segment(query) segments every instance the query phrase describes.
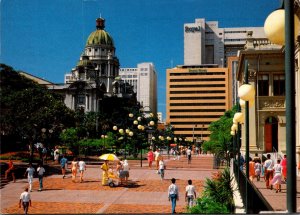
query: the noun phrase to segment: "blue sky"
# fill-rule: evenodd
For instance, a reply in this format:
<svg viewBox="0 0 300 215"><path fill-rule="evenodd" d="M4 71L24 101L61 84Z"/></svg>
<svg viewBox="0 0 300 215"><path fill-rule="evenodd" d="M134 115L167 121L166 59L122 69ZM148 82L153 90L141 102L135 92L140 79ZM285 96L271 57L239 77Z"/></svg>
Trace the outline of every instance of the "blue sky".
<svg viewBox="0 0 300 215"><path fill-rule="evenodd" d="M77 62L81 53L84 49L86 40L91 32L95 30L95 19L101 16L106 19L106 29L113 38L116 48L116 54L119 59L121 67L133 67L142 62L154 62L158 75L158 111L162 112L165 119L166 69L172 66L183 64L183 23L193 23L196 18L204 18L208 21L219 21L219 27L261 27L268 15L279 6L279 1L275 0L0 0L1 8L0 23L1 33L0 62L11 66L18 70L22 70L55 83L63 83L65 74L70 72Z"/></svg>

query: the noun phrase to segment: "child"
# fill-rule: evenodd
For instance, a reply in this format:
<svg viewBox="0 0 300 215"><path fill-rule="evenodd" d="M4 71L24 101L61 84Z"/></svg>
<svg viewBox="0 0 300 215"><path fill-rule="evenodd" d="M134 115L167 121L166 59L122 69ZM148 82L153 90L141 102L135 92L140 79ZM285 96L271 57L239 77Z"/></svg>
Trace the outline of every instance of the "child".
<svg viewBox="0 0 300 215"><path fill-rule="evenodd" d="M261 167L262 169L261 161L260 160L256 160L255 167L254 165L255 171L255 175L257 179L257 181L260 181Z"/></svg>

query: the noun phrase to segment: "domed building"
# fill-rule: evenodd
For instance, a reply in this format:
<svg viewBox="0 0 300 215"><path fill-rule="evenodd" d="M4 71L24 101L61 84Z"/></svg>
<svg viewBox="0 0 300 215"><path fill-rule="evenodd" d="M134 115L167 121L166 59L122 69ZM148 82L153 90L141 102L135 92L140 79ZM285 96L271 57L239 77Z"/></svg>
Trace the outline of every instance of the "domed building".
<svg viewBox="0 0 300 215"><path fill-rule="evenodd" d="M114 45L113 39L109 33L104 30L105 26L105 19L101 18L96 18L96 30L90 34L87 39L85 47L75 68L71 72L65 76L65 82L67 86L67 89L65 93L65 102L68 107L74 110L78 109L82 109L86 112L94 111L95 112L102 110L105 98L119 97L124 98L131 99L136 96L133 92L132 87L118 78L119 72L119 61L115 53L116 49Z"/></svg>

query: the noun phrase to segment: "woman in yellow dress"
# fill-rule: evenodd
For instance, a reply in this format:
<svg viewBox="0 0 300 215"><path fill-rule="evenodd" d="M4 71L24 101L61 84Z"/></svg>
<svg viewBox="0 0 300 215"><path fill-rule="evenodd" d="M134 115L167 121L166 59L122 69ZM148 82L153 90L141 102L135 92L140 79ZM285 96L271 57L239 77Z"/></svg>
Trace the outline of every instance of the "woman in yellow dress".
<svg viewBox="0 0 300 215"><path fill-rule="evenodd" d="M105 160L103 164L101 166L102 172L103 170L102 175L102 185L107 185L108 175L109 166L108 164L108 160Z"/></svg>
<svg viewBox="0 0 300 215"><path fill-rule="evenodd" d="M76 178L78 165L77 160L75 157L72 162L72 169L71 167L72 175L72 181L75 182L76 182Z"/></svg>

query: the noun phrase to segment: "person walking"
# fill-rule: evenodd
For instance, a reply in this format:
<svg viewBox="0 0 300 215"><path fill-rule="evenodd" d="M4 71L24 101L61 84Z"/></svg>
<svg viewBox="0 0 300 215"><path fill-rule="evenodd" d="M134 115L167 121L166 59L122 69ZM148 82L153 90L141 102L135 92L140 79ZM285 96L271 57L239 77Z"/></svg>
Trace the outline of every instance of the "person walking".
<svg viewBox="0 0 300 215"><path fill-rule="evenodd" d="M179 193L178 186L174 183L176 183L176 179L174 178L171 179L172 184L168 187L168 200L171 201L172 205L172 214L177 212L175 210L176 206L176 201L180 200L179 199Z"/></svg>
<svg viewBox="0 0 300 215"><path fill-rule="evenodd" d="M25 215L27 215L29 207L29 206L31 207L32 206L31 199L30 195L28 191L28 190L27 186L24 191L24 192L21 193L19 200L19 208L21 208L21 204L22 204L24 211Z"/></svg>
<svg viewBox="0 0 300 215"><path fill-rule="evenodd" d="M26 177L26 173L27 174L29 186L29 192L33 192L32 191L33 177L35 170L32 165L33 164L29 163L29 166L26 170L24 174L24 177Z"/></svg>
<svg viewBox="0 0 300 215"><path fill-rule="evenodd" d="M188 186L187 184L185 191L186 189L185 197L186 203L187 201L187 205L190 209L190 207L193 207L194 199L196 199L196 193L194 185L192 185L192 181L190 178L188 181Z"/></svg>
<svg viewBox="0 0 300 215"><path fill-rule="evenodd" d="M260 176L262 171L262 167L261 162L260 160L256 160L256 162L254 166L255 170L255 175L257 179L257 181L260 181Z"/></svg>
<svg viewBox="0 0 300 215"><path fill-rule="evenodd" d="M249 180L252 182L255 177L255 162L251 159L253 158L249 157Z"/></svg>
<svg viewBox="0 0 300 215"><path fill-rule="evenodd" d="M274 167L273 161L270 154L267 154L267 160L264 162L265 174L266 187L267 189L271 189L272 191L272 184L270 185L271 180L272 182L273 176L273 165Z"/></svg>
<svg viewBox="0 0 300 215"><path fill-rule="evenodd" d="M44 166L43 168L42 164L39 164L39 168L38 166L37 170L39 182L39 190L37 191L42 191L43 187L43 179L45 171Z"/></svg>
<svg viewBox="0 0 300 215"><path fill-rule="evenodd" d="M276 192L276 193L281 192L281 180L282 176L281 171L282 173L282 167L280 163L281 161L282 160L278 159L276 164L275 164L273 168L274 172L275 173L273 178L271 182L271 184L275 186Z"/></svg>
<svg viewBox="0 0 300 215"><path fill-rule="evenodd" d="M86 172L86 163L82 160L80 160L78 164L79 165L80 179L80 183L84 182L83 181L83 175L85 170Z"/></svg>
<svg viewBox="0 0 300 215"><path fill-rule="evenodd" d="M57 146L55 146L55 149L53 153L55 163L58 164L59 162L59 150Z"/></svg>
<svg viewBox="0 0 300 215"><path fill-rule="evenodd" d="M165 170L165 166L162 155L160 158L159 165L159 171L161 179L162 180L164 180Z"/></svg>
<svg viewBox="0 0 300 215"><path fill-rule="evenodd" d="M186 152L188 160L188 164L191 164L191 154L192 152L190 148L187 148Z"/></svg>
<svg viewBox="0 0 300 215"><path fill-rule="evenodd" d="M66 159L64 154L60 161L61 168L63 177L64 180L66 174L66 170L68 167L68 162L67 157Z"/></svg>
<svg viewBox="0 0 300 215"><path fill-rule="evenodd" d="M157 148L154 154L155 158L156 167L157 173L159 169L159 161L160 153L158 148Z"/></svg>
<svg viewBox="0 0 300 215"><path fill-rule="evenodd" d="M72 173L72 182L76 182L76 178L77 174L78 166L77 158L75 156L71 164L72 165L71 169Z"/></svg>
<svg viewBox="0 0 300 215"><path fill-rule="evenodd" d="M287 156L286 153L281 161L281 163L280 163L282 167L282 174L284 182L286 182L287 176Z"/></svg>
<svg viewBox="0 0 300 215"><path fill-rule="evenodd" d="M149 169L153 168L152 167L152 163L154 159L154 155L152 149L149 149L149 151L147 155Z"/></svg>
<svg viewBox="0 0 300 215"><path fill-rule="evenodd" d="M5 172L5 179L7 179L9 174L11 174L12 178L13 178L13 182L16 182L15 173L15 168L13 163L11 159L12 158L9 158L8 167L8 168Z"/></svg>

